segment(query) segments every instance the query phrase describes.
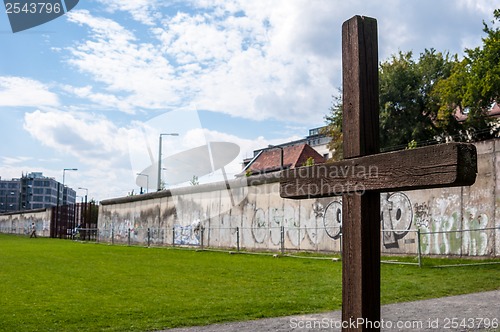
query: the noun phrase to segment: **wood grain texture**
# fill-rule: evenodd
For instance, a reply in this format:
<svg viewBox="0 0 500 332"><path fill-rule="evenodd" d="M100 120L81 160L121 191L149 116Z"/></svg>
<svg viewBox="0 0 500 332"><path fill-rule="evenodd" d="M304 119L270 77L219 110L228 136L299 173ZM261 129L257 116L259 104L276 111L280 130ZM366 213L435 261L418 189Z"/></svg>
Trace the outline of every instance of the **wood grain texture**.
<svg viewBox="0 0 500 332"><path fill-rule="evenodd" d="M450 143L432 146L355 158L329 164L324 164L284 171L281 175L280 188L281 197L297 199L337 196L347 193L370 191L377 191L381 192L414 190L428 188L463 186L472 185L475 181L477 173L477 153L474 145L466 143Z"/></svg>
<svg viewBox="0 0 500 332"><path fill-rule="evenodd" d="M378 153L379 149L379 90L378 67L377 21L372 18L356 16L344 23L342 29L343 93L343 150L344 158L349 158Z"/></svg>
<svg viewBox="0 0 500 332"><path fill-rule="evenodd" d="M342 321L347 322L356 322L360 318L374 322L380 321L380 221L380 195L375 192L368 192L362 195L344 195L342 207L343 218L342 229L343 247L342 260L343 264L342 283ZM368 330L365 325L360 325L355 328L348 327L342 331L363 331Z"/></svg>
<svg viewBox="0 0 500 332"><path fill-rule="evenodd" d="M346 159L379 153L379 118L377 21L372 18L356 16L342 24L343 91L343 152ZM343 247L342 320L348 322L362 319L374 322L380 321L380 194L373 192L367 192L362 195L344 194L342 224ZM351 329L350 325L342 331L366 331L364 324Z"/></svg>
<svg viewBox="0 0 500 332"><path fill-rule="evenodd" d="M348 325L342 331L379 331L359 322L369 322L377 324L380 320L380 192L471 185L475 182L477 171L477 154L474 145L453 143L395 152L379 154L379 116L377 23L375 19L356 16L343 23L342 32L343 83L343 148L345 161L295 169L282 172L280 182L280 196L286 198L302 199L342 195L342 242L343 246L342 295L342 321Z"/></svg>

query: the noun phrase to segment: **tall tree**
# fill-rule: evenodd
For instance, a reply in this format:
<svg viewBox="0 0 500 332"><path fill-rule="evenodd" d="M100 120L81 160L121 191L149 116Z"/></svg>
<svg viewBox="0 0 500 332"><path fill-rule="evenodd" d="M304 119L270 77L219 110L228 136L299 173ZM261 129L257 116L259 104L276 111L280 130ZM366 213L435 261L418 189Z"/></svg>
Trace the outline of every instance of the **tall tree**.
<svg viewBox="0 0 500 332"><path fill-rule="evenodd" d="M432 92L436 84L450 75L453 61L449 55L437 52L431 49L421 54L417 61L413 60L412 52L400 52L381 64L379 69L380 103L381 150L389 150L406 147L410 142L422 142L432 140L442 132L441 127L436 126L439 108L438 98ZM329 147L333 152L333 160L341 159L342 151L342 102L340 97L334 97L330 112L325 118L327 125L324 132L333 138Z"/></svg>
<svg viewBox="0 0 500 332"><path fill-rule="evenodd" d="M332 152L332 157L331 159L335 161L343 159L343 146L342 123L342 99L340 96L343 94L339 90L339 96L333 96L333 100L332 104L330 108L330 113L325 116L325 120L328 124L322 129L322 133L332 138L328 145L329 150Z"/></svg>
<svg viewBox="0 0 500 332"><path fill-rule="evenodd" d="M494 136L495 127L498 132L498 121L487 116L487 112L491 109L492 105L500 100L500 9L495 9L491 27L483 21L485 36L482 40L483 46L472 49L466 49L464 59L456 62L449 78L439 83L435 92L441 103L439 114L439 121L446 120L460 112L466 120L462 123L461 127L448 128L448 131L456 131L449 134L459 135L461 139L475 140L487 138Z"/></svg>
<svg viewBox="0 0 500 332"><path fill-rule="evenodd" d="M459 141L472 141L485 139L500 135L500 120L489 117L488 112L494 104L500 100L500 9L495 9L492 24L483 23L486 36L482 39L483 46L472 49L465 49L465 54L462 60L447 53L438 52L433 49L425 50L418 58L414 59L412 52L400 52L380 64L380 131L381 150L390 150L440 141L454 140ZM334 97L330 112L325 118L327 123L324 132L333 138L329 148L334 152L334 161L342 158L342 102L339 97Z"/></svg>
<svg viewBox="0 0 500 332"><path fill-rule="evenodd" d="M450 75L453 62L448 53L443 54L432 49L424 51L416 61L412 59L412 52L402 52L380 65L380 112L381 134L381 148L386 149L392 149L406 146L410 141L424 142L433 139L441 134L441 129L435 125L439 109L439 102L432 92L436 84Z"/></svg>

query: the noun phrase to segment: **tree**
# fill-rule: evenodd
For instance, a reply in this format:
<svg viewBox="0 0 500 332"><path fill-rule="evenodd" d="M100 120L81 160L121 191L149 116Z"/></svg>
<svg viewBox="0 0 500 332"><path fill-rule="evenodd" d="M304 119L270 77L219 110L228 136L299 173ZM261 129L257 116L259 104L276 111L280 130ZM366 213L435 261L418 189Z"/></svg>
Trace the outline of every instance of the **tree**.
<svg viewBox="0 0 500 332"><path fill-rule="evenodd" d="M380 94L379 98L380 102L381 148L387 150L405 147L410 141L423 142L433 140L443 134L442 128L436 124L439 110L439 99L432 93L437 83L449 77L453 66L453 61L449 54L426 49L419 57L417 61L413 60L411 52L400 52L387 61L380 64Z"/></svg>
<svg viewBox="0 0 500 332"><path fill-rule="evenodd" d="M439 83L436 89L436 95L440 100L439 121L445 120L454 116L458 110L466 119L459 128L447 128L452 134L457 135L462 140L478 140L492 137L498 122L488 117L487 113L495 102L500 101L500 30L498 26L500 22L500 9L495 9L494 14L494 19L491 27L483 21L485 36L482 40L483 46L472 49L466 49L464 59L455 63L449 78Z"/></svg>
<svg viewBox="0 0 500 332"><path fill-rule="evenodd" d="M189 181L190 185L194 186L199 185L199 181L198 176L194 175L193 175L192 179Z"/></svg>
<svg viewBox="0 0 500 332"><path fill-rule="evenodd" d="M459 60L458 56L427 49L415 60L412 52L400 52L381 64L379 69L380 103L380 140L381 150L385 151L443 141L473 141L490 138L500 134L500 121L488 116L488 112L493 105L500 100L500 9L496 9L491 26L483 22L486 35L483 39L483 46L472 49L465 49L464 60ZM330 112L325 118L327 125L323 132L333 138L329 146L334 155L333 159L338 160L342 154L342 102L340 97L334 97Z"/></svg>
<svg viewBox="0 0 500 332"><path fill-rule="evenodd" d="M379 71L379 78L380 92L379 99L381 135L381 150L389 150L407 147L409 142L422 142L434 140L436 136L442 135L441 127L436 125L439 108L439 99L432 93L436 84L450 75L453 62L448 53L444 54L431 49L423 52L417 61L413 60L412 52L400 52L381 64ZM342 102L341 97L334 97L330 112L325 118L327 125L323 132L333 138L328 147L333 153L333 160L342 159Z"/></svg>
<svg viewBox="0 0 500 332"><path fill-rule="evenodd" d="M343 159L343 146L342 123L342 99L340 95L343 95L339 89L339 95L340 96L333 96L333 100L332 104L330 108L330 114L326 115L325 118L327 125L323 128L321 133L328 136L333 139L328 143L328 147L332 154L332 160L335 161Z"/></svg>

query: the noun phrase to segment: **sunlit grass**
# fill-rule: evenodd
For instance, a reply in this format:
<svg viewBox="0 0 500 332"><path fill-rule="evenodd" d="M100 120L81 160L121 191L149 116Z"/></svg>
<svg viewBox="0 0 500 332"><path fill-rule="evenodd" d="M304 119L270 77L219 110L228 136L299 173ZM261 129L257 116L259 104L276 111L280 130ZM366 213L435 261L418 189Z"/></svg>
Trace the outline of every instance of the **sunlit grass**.
<svg viewBox="0 0 500 332"><path fill-rule="evenodd" d="M116 246L51 239L30 239L23 237L0 235L0 331L148 331L180 326L199 325L221 322L327 311L341 308L341 262L319 260L252 255L231 255L224 253L172 249ZM382 265L382 303L389 303L496 289L500 288L500 273L498 265L440 269L427 267L420 269L416 266ZM432 265L432 261L425 261L426 265Z"/></svg>

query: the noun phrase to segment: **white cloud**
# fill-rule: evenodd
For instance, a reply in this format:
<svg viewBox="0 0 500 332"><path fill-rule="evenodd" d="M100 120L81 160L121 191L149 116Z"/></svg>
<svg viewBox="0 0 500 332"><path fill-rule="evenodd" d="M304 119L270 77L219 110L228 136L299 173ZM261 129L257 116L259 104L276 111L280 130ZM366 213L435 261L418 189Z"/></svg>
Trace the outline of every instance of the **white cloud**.
<svg viewBox="0 0 500 332"><path fill-rule="evenodd" d="M127 140L128 132L126 128L121 128L117 127L109 120L101 116L94 114L49 111L43 112L39 110L25 114L24 123L24 129L34 138L38 140L41 144L54 149L59 152L77 157L80 162L90 165L97 165L105 168L114 167L123 161L124 156L127 152Z"/></svg>
<svg viewBox="0 0 500 332"><path fill-rule="evenodd" d="M111 110L120 110L126 113L131 114L135 113L134 107L125 99L115 94L109 93L95 92L93 87L88 85L83 87L76 87L68 85L62 85L62 90L67 92L79 98L84 99L94 104L94 108L102 110L110 109Z"/></svg>
<svg viewBox="0 0 500 332"><path fill-rule="evenodd" d="M59 101L58 96L50 91L48 86L38 81L29 78L8 76L0 76L0 107L15 107L32 106L36 107L47 106L59 106Z"/></svg>
<svg viewBox="0 0 500 332"><path fill-rule="evenodd" d="M62 155L66 164L73 159L79 164L78 171L71 175L73 179L71 184L75 187L82 186L91 189L90 196L100 199L122 196L135 187L133 175L128 156L129 149L128 144L135 144L137 137L141 137L142 133L133 127L119 127L106 117L97 114L53 111L42 111L38 110L24 115L24 129L41 144L54 150L57 155ZM45 170L44 173L57 175L61 171ZM10 166L4 162L4 167Z"/></svg>
<svg viewBox="0 0 500 332"><path fill-rule="evenodd" d="M481 13L488 16L492 15L493 11L498 8L498 3L497 3L493 1L486 1L466 0L458 0L457 2L459 6L464 8L467 10L475 11L479 11Z"/></svg>
<svg viewBox="0 0 500 332"><path fill-rule="evenodd" d="M68 62L83 72L91 75L94 80L104 84L108 93L94 96L96 98L101 98L110 93L127 95L121 98L116 97L112 102L121 110L129 113L138 108L159 109L169 105L174 106L179 103L185 83L172 79L173 68L162 55L160 50L150 43L137 43L136 36L111 19L93 17L88 11L73 11L68 13L71 21L89 27L93 33L93 39L68 49L72 55ZM104 99L109 102L109 96Z"/></svg>
<svg viewBox="0 0 500 332"><path fill-rule="evenodd" d="M312 49L293 49L295 44L286 38L295 35L296 30L291 29L295 22L281 27L280 22L286 21L286 15L300 15L300 7L288 5L273 14L275 27L259 10L265 7L238 7L233 3L233 10L246 10L254 16L220 16L221 11L216 8L203 14L189 14L180 12L174 16L165 19L162 26L151 30L158 39L158 43L140 43L132 33L109 19L94 17L84 11L69 13L71 21L89 27L93 33L92 39L69 49L72 55L69 62L84 72L91 74L95 80L106 85L108 91L115 94L124 93L128 95L115 105L126 112L136 108L152 109L171 109L195 103L201 108L252 119L282 118L283 114L287 114L288 119L302 120L306 117L320 120L328 108L331 94L335 89L332 83L339 70L339 62L314 53Z"/></svg>
<svg viewBox="0 0 500 332"><path fill-rule="evenodd" d="M68 14L70 21L86 27L90 30L89 39L68 49L71 54L69 62L106 88L99 91L91 91L85 96L91 101L109 108L115 107L130 114L138 110L170 110L195 104L201 109L224 113L239 117L259 120L272 119L285 119L299 122L320 123L341 83L341 23L356 14L377 17L379 24L380 61L399 51L413 51L417 55L426 48L434 48L440 51L462 52L461 45L473 45L475 40L480 41L482 17L493 9L492 5L479 5L469 0L461 0L456 3L441 1L423 1L410 3L393 0L370 2L355 0L348 2L326 0L308 1L304 0L288 1L201 0L161 2L157 1L98 0L106 10L127 12L143 26L132 31L109 18L97 17L85 10L73 11ZM471 33L471 14L477 22L477 31Z"/></svg>
<svg viewBox="0 0 500 332"><path fill-rule="evenodd" d="M17 156L15 157L2 157L0 158L1 162L0 163L4 165L10 166L23 163L32 159L31 157Z"/></svg>
<svg viewBox="0 0 500 332"><path fill-rule="evenodd" d="M159 13L156 9L159 3L155 0L97 0L102 4L111 12L120 11L125 11L129 12L134 19L144 24L153 25L155 20L160 17Z"/></svg>

